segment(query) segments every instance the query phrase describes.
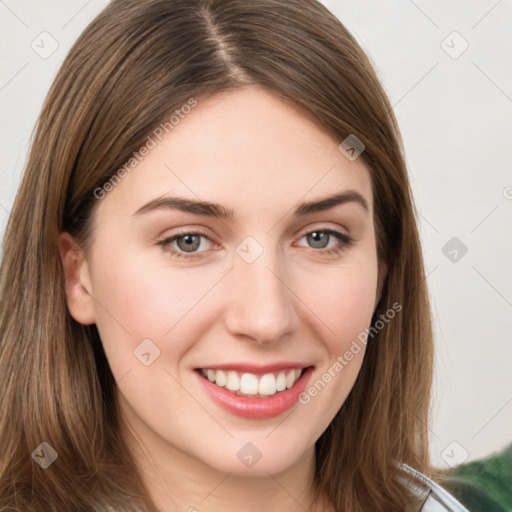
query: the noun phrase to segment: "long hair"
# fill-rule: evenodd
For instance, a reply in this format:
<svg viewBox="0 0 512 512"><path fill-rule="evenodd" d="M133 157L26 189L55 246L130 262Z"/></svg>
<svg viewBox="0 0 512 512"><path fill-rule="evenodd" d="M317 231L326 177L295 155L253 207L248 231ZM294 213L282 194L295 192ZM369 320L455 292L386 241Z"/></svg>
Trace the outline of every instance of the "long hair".
<svg viewBox="0 0 512 512"><path fill-rule="evenodd" d="M369 339L362 367L350 395L316 444L315 490L340 510L356 512L418 510L410 491L399 478L401 461L431 476L428 447L428 426L433 357L431 317L415 211L399 131L391 106L365 53L337 18L316 0L114 0L92 21L72 47L50 89L37 122L27 165L7 226L0 275L0 510L53 511L146 510L156 510L130 452L119 432L120 421L116 398L116 383L109 368L96 327L79 325L67 311L63 268L58 249L58 234L67 230L86 248L91 236L91 215L97 202L94 191L113 178L118 171L176 109L222 91L256 85L295 105L339 142L354 134L366 147L361 157L370 170L374 201L374 219L382 293L371 324L398 303L402 310ZM59 456L46 470L39 467L33 453L46 442Z"/></svg>

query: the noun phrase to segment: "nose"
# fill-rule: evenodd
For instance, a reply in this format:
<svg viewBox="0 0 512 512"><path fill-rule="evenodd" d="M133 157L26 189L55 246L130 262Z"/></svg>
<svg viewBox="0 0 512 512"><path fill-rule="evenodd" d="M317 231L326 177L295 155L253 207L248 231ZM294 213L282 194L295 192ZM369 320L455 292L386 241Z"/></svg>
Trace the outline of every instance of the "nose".
<svg viewBox="0 0 512 512"><path fill-rule="evenodd" d="M271 250L266 250L253 262L249 263L237 254L234 259L234 267L230 273L230 282L226 284L226 292L229 296L227 301L228 307L225 317L226 327L233 336L250 338L257 341L261 344L274 344L280 341L285 335L290 334L297 329L299 319L296 309L296 303L297 299L293 292L289 275L286 271L285 262L271 254Z"/></svg>

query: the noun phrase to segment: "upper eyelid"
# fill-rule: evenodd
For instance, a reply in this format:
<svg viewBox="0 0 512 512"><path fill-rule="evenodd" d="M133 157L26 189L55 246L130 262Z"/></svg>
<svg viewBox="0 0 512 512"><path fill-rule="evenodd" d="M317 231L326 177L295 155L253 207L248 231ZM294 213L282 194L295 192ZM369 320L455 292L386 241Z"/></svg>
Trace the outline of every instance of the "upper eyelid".
<svg viewBox="0 0 512 512"><path fill-rule="evenodd" d="M298 237L300 233L300 238L301 238L306 235L317 231L326 232L337 233L343 236L350 237L349 233L345 233L342 229L338 228L334 228L329 226L322 226L318 227L315 227L307 229L304 231L300 230L297 234Z"/></svg>
<svg viewBox="0 0 512 512"><path fill-rule="evenodd" d="M342 227L338 225L335 227L319 223L321 225L317 225L310 228L304 228L294 231L293 237L297 237L301 232L303 236L312 232L317 231L331 231L338 232L343 235L348 237L352 235L350 235L350 230L344 226ZM213 237L206 233L206 229L202 228L191 227L182 229L178 228L180 230L176 233L163 238L168 239L176 237L184 236L188 234L199 234L211 240L211 241L215 241L215 235Z"/></svg>
<svg viewBox="0 0 512 512"><path fill-rule="evenodd" d="M347 237L350 237L350 234L343 231L338 228L334 228L329 226L316 227L310 228L303 230L298 230L294 235L296 238L300 233L300 238L306 235L317 231L321 231L338 233ZM182 236L191 235L199 235L204 237L208 239L213 242L215 242L215 238L206 233L199 229L195 228L191 228L191 229L179 231L180 232L164 237L163 240L169 240L178 238Z"/></svg>

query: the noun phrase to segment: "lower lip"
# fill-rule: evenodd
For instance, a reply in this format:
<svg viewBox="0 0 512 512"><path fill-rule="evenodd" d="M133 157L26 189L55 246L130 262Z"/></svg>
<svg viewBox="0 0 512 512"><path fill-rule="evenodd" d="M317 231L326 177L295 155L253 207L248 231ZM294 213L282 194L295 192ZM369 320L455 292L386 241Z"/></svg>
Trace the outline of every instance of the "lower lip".
<svg viewBox="0 0 512 512"><path fill-rule="evenodd" d="M229 412L238 416L250 419L262 419L274 417L285 412L296 404L299 396L305 389L308 381L313 371L314 367L308 367L290 389L287 389L265 398L254 398L246 396L240 396L211 382L197 371L195 371L201 383L209 396L220 406Z"/></svg>

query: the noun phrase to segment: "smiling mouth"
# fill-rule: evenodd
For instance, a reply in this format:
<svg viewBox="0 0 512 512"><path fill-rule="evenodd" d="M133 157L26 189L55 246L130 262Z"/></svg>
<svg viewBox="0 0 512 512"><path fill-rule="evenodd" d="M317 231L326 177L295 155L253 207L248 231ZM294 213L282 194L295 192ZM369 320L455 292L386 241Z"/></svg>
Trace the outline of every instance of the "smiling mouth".
<svg viewBox="0 0 512 512"><path fill-rule="evenodd" d="M255 398L265 398L276 395L293 387L295 383L299 380L302 374L310 367L304 368L290 368L259 375L247 372L239 372L231 370L212 369L204 368L196 370L201 376L217 386L227 390L238 396L245 396Z"/></svg>

